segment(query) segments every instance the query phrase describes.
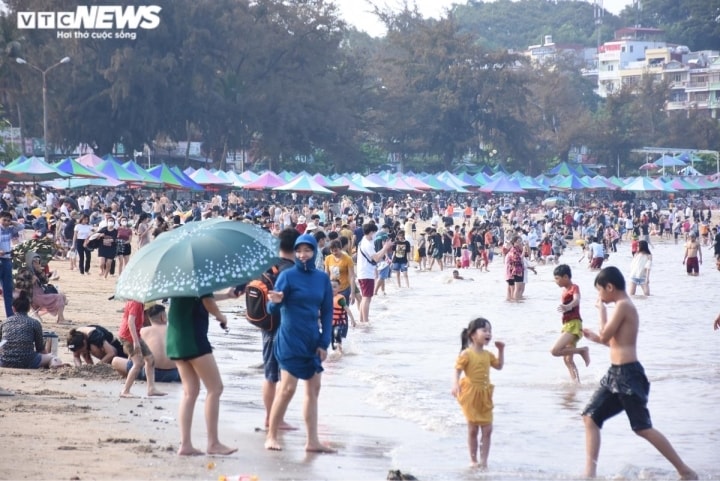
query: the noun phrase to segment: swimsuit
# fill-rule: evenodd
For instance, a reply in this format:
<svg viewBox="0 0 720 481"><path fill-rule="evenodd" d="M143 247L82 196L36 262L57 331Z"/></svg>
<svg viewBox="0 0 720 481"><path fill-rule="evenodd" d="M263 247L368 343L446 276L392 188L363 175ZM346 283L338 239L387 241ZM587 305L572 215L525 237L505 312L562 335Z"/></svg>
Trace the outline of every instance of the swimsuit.
<svg viewBox="0 0 720 481"><path fill-rule="evenodd" d="M172 298L168 315L168 326L166 340L166 351L169 358L175 360L190 360L212 353L212 348L207 337L209 326L209 314L202 302L202 298L184 298Z"/></svg>
<svg viewBox="0 0 720 481"><path fill-rule="evenodd" d="M598 427L602 428L604 421L625 410L633 431L639 431L652 428L650 416L647 406L650 384L639 361L620 365L611 365L607 373L602 379L598 388L582 414L584 416L590 416Z"/></svg>
<svg viewBox="0 0 720 481"><path fill-rule="evenodd" d="M177 368L166 369L154 368L155 376L155 382L162 382L166 383L175 382L181 382L180 374ZM146 377L145 367L143 366L140 371L136 379L138 380L145 381ZM133 364L132 360L128 360L126 366L127 372L132 368Z"/></svg>
<svg viewBox="0 0 720 481"><path fill-rule="evenodd" d="M561 330L562 333L569 333L576 337L573 344L575 346L579 340L583 337L582 330L582 321L579 319L574 319L563 323Z"/></svg>

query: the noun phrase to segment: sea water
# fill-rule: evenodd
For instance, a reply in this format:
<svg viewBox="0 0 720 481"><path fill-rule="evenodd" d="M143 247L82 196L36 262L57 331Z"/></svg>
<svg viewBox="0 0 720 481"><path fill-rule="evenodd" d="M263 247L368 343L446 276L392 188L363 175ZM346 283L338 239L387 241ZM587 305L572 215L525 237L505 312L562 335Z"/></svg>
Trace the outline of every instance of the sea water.
<svg viewBox="0 0 720 481"><path fill-rule="evenodd" d="M423 480L520 479L576 479L582 476L585 455L583 423L580 414L609 365L608 347L581 340L579 346L590 345L591 363L588 367L576 356L582 384L572 383L562 359L551 356L550 349L560 334L559 287L554 283L553 265L538 265L536 275L529 273L524 302L506 303L503 261L497 256L486 274L474 269L461 269L461 275L475 280L451 281L451 270L409 273L411 288L397 288L394 278L388 281L386 293L373 299L369 326L350 329L342 357L332 351L323 375L319 419L321 439L338 448L340 453L310 462L287 454L278 472L265 475L265 479L385 479L388 469L401 469ZM651 383L649 407L654 426L666 435L685 462L699 473L701 479L720 479L720 355L720 331L714 332L711 324L720 311L717 300L720 277L708 248L699 278L687 276L682 262L684 247L667 240L652 246L651 297L634 297L640 317L638 354ZM457 402L450 394L456 358L460 349L460 331L478 315L492 322L494 339L506 342L505 368L491 371L494 393L494 425L488 472L468 469L467 426ZM211 336L225 384L221 422L243 431L262 426L264 413L260 392L263 377L260 333L239 315L231 317L232 331L226 335L214 330ZM677 479L674 469L648 442L633 434L624 412L604 424L598 474L603 479ZM572 246L560 260L570 265L582 295L581 312L585 327L598 328L594 277L577 246ZM284 443L300 450L304 444L301 382L286 419L302 429L284 436ZM606 263L628 273L630 261L629 243L622 244ZM236 307L229 300L222 308L232 312ZM497 352L493 342L487 348Z"/></svg>

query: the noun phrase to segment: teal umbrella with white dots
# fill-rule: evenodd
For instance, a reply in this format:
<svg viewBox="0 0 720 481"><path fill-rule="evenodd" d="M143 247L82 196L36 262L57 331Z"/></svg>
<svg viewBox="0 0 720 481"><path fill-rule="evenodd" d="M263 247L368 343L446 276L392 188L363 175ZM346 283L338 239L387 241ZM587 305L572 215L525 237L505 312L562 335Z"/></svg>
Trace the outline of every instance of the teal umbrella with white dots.
<svg viewBox="0 0 720 481"><path fill-rule="evenodd" d="M211 219L203 221L188 223L171 231L164 233L134 254L116 283L115 298L123 300L134 300L142 302L174 297L199 297L232 286L243 284L257 277L278 261L279 241L269 233L252 224L222 219Z"/></svg>

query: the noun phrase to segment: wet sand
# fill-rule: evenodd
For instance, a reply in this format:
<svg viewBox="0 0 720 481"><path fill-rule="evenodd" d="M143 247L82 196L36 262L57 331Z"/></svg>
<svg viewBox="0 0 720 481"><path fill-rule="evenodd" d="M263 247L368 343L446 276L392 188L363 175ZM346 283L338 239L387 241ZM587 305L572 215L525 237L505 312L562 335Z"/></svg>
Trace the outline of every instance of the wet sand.
<svg viewBox="0 0 720 481"><path fill-rule="evenodd" d="M285 448L282 452L269 452L264 449L264 433L256 430L262 423L262 411L254 407L240 407L221 402L220 425L221 440L227 445L239 447L239 451L230 457L212 456L178 457L176 452L178 444L177 409L182 389L180 384L158 384L169 395L161 398L145 398L146 383L137 381L131 392L141 397L134 399L119 399L123 381L107 364L80 367L66 367L55 370L24 370L0 368L0 387L16 393L11 397L0 396L0 424L3 442L0 451L0 479L138 479L218 479L223 475L235 480L241 475L256 475L260 480L385 479L388 459L376 463L391 447L372 437L356 434L348 438L329 440L342 451L334 455L308 454L304 453L304 429L283 435ZM121 319L123 302L108 300L114 290L115 278L100 279L94 262L89 275L81 276L78 271L70 271L68 261L51 262L51 267L59 272L60 280L55 283L69 298L65 316L76 326L96 323L116 332ZM43 329L55 331L60 337L58 354L64 362L72 364L72 353L67 349L65 339L71 326L55 324L53 316L42 314ZM196 447L204 448L206 442L203 409L204 392L200 393L193 424L193 437ZM237 313L243 301L226 301L220 304L224 311ZM388 426L386 418L377 423L379 428ZM293 404L302 404L299 394ZM258 382L257 398L260 403L260 386ZM365 424L365 419L358 419L358 424Z"/></svg>

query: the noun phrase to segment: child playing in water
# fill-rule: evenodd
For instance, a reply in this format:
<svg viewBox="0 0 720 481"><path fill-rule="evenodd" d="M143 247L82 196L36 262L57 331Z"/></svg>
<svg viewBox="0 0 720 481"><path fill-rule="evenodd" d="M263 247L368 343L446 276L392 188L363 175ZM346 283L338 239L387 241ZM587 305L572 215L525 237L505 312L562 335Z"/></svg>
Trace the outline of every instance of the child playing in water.
<svg viewBox="0 0 720 481"><path fill-rule="evenodd" d="M492 328L490 322L483 318L477 318L470 322L467 328L461 332L461 351L456 362L454 380L451 392L457 399L468 422L468 444L472 467L479 467L486 470L491 441L493 414L493 406L492 397L494 386L490 384L489 374L490 366L500 371L504 364L504 353L505 343L498 341L494 342L498 352L497 356L483 348L492 340ZM481 429L481 443L478 442L478 436ZM478 448L480 452L480 462L478 463ZM465 375L461 378L463 371Z"/></svg>
<svg viewBox="0 0 720 481"><path fill-rule="evenodd" d="M471 253L469 249L468 248L467 244L463 244L461 249L460 262L460 267L465 269L470 267L471 259Z"/></svg>
<svg viewBox="0 0 720 481"><path fill-rule="evenodd" d="M453 270L453 276L451 280L463 280L474 281L474 279L472 278L467 278L463 276L460 276L459 271L457 270Z"/></svg>
<svg viewBox="0 0 720 481"><path fill-rule="evenodd" d="M636 434L649 442L673 465L683 480L695 480L699 477L690 467L685 464L662 433L653 428L647 406L649 391L649 382L637 357L636 346L639 324L639 317L636 309L625 290L625 280L621 272L615 266L602 269L595 279L594 284L598 292L597 306L600 319L599 331L596 333L588 329L583 329L584 336L594 342L609 346L611 366L601 381L600 385L582 414L585 427L586 449L585 477L595 479L601 439L600 431L605 420L625 410L632 429ZM608 320L605 303L615 303L613 316Z"/></svg>
<svg viewBox="0 0 720 481"><path fill-rule="evenodd" d="M572 378L575 382L580 383L579 373L573 359L574 354L580 354L587 366L590 362L589 351L588 347L579 348L575 347L582 336L582 321L580 315L580 291L578 286L572 282L572 275L570 267L565 264L557 266L553 272L556 284L563 289L561 295L561 304L557 307L557 311L562 313L562 324L561 335L551 350L552 355L563 358Z"/></svg>
<svg viewBox="0 0 720 481"><path fill-rule="evenodd" d="M336 279L331 282L333 293L333 299L332 342L333 351L337 348L342 355L342 340L347 337L348 327L348 317L355 328L356 323L353 315L349 308L344 296L340 290L340 284Z"/></svg>

